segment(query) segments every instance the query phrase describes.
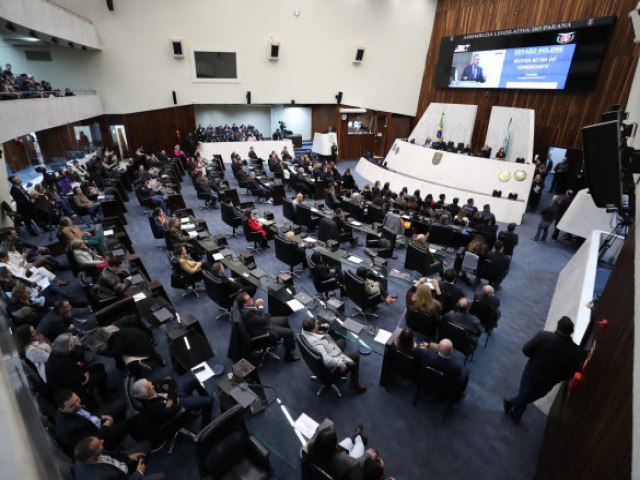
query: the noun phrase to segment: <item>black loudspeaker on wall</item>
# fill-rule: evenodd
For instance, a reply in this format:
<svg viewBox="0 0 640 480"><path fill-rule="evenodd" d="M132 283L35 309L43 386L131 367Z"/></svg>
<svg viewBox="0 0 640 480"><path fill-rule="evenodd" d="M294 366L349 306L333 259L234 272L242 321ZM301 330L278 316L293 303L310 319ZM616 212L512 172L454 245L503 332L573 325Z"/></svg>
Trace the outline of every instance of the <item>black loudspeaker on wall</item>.
<svg viewBox="0 0 640 480"><path fill-rule="evenodd" d="M175 91L172 91L173 104L176 105L177 105L177 96Z"/></svg>
<svg viewBox="0 0 640 480"><path fill-rule="evenodd" d="M619 137L619 122L614 120L584 127L582 129L583 151L585 175L588 187L595 205L601 208L622 206L622 186L620 164Z"/></svg>
<svg viewBox="0 0 640 480"><path fill-rule="evenodd" d="M272 43L270 46L270 58L275 60L279 58L279 51L280 45L277 43Z"/></svg>
<svg viewBox="0 0 640 480"><path fill-rule="evenodd" d="M362 62L364 55L365 51L364 48L358 48L356 51L355 62Z"/></svg>
<svg viewBox="0 0 640 480"><path fill-rule="evenodd" d="M343 93L340 90L335 97L338 105L340 105L342 102Z"/></svg>
<svg viewBox="0 0 640 480"><path fill-rule="evenodd" d="M106 0L107 6L109 10L110 11L114 11L114 5L113 0Z"/></svg>
<svg viewBox="0 0 640 480"><path fill-rule="evenodd" d="M172 40L173 55L178 56L182 56L183 54L182 42L179 40Z"/></svg>
<svg viewBox="0 0 640 480"><path fill-rule="evenodd" d="M247 91L246 96L246 98L247 104L251 104L251 91Z"/></svg>

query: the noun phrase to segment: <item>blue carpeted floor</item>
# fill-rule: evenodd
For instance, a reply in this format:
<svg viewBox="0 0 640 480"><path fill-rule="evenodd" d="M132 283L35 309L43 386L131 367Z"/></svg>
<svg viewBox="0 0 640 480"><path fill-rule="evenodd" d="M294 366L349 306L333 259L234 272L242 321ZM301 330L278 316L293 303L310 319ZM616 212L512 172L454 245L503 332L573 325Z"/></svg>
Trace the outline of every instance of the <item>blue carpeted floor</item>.
<svg viewBox="0 0 640 480"><path fill-rule="evenodd" d="M374 354L361 358L361 379L369 391L359 396L344 387L341 400L331 392L316 398L316 386L309 378L309 370L302 361L290 364L267 359L260 371L262 383L275 387L280 398L296 412L305 412L318 421L328 418L335 423L339 436L349 435L357 424L363 424L371 446L377 448L385 461L387 473L401 480L417 480L426 478L487 479L529 479L534 477L538 456L547 418L535 408L530 408L519 426L512 425L502 411L502 397L513 394L517 389L525 359L521 346L543 326L558 274L575 251L576 244L565 241L532 242L538 218L538 214L528 213L522 226L517 227L521 243L516 249L509 274L499 295L502 302L502 318L486 349L479 347L473 361L468 364L471 374L466 397L459 403L444 425L440 425L441 407L424 395L415 408L411 406L412 388L398 382L390 392L378 386L382 357ZM199 319L214 349L221 354L226 354L230 329L229 321L213 322L218 308L206 296L181 298L182 292L170 288L170 270L166 255L157 248L143 210L131 195L127 230L152 277L161 281L181 314L192 313ZM149 471L165 471L170 479L198 479L193 450L188 442L180 442L172 456L152 459ZM394 305L382 307L375 324L392 331L405 310L404 292L397 292L400 298ZM211 232L230 233L230 228L221 222L219 210L197 211L207 222ZM284 269L284 265L276 259L273 248L256 257L258 265L272 273ZM296 479L300 476L272 454L272 462L279 479ZM187 205L195 210L201 205L189 180L185 178L182 193ZM316 292L306 271L295 284L310 292ZM229 240L230 246L241 252L248 244L243 238ZM403 268L405 250L397 250L398 260L391 260L392 266ZM273 211L277 218L282 218L281 208L265 204L262 208ZM345 161L338 166L342 170L355 166L355 161ZM300 319L291 322L294 330L300 331ZM460 285L471 296L472 290L460 281ZM230 170L226 177L234 184ZM360 246L352 251L362 255ZM357 178L360 187L365 182ZM550 198L544 197L541 206Z"/></svg>

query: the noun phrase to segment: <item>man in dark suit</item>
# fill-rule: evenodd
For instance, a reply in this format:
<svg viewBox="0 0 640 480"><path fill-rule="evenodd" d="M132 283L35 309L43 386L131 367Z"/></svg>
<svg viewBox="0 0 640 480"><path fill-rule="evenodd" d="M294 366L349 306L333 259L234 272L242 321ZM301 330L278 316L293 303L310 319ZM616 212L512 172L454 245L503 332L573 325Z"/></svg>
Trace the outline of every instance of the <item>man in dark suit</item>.
<svg viewBox="0 0 640 480"><path fill-rule="evenodd" d="M335 193L335 188L332 186L325 188L325 202L326 206L333 210L337 208L340 204L340 200L338 198Z"/></svg>
<svg viewBox="0 0 640 480"><path fill-rule="evenodd" d="M515 233L516 223L510 223L507 227L507 231L503 231L498 234L498 239L504 243L504 253L507 255L513 255L514 248L518 245L519 237L517 233Z"/></svg>
<svg viewBox="0 0 640 480"><path fill-rule="evenodd" d="M214 262L212 265L211 273L220 280L221 283L232 296L243 290L253 297L257 291L257 287L253 285L245 285L240 283L237 279L228 277L225 274L225 270L224 265L220 262Z"/></svg>
<svg viewBox="0 0 640 480"><path fill-rule="evenodd" d="M452 358L453 344L449 339L443 339L439 342L437 351L430 349L416 349L421 358L421 362L425 365L433 368L443 373L448 387L447 392L448 399L455 401L463 395L468 383L469 376L469 372L459 361Z"/></svg>
<svg viewBox="0 0 640 480"><path fill-rule="evenodd" d="M340 289L341 295L345 294L343 273L342 273L340 265L329 265L323 255L317 252L314 252L311 258L315 266L311 275L316 275L318 280L322 283L331 280L335 280Z"/></svg>
<svg viewBox="0 0 640 480"><path fill-rule="evenodd" d="M490 285L485 285L479 292L475 293L474 297L474 301L478 301L485 304L491 306L496 313L496 319L499 319L501 315L500 308L500 300L494 293L494 288Z"/></svg>
<svg viewBox="0 0 640 480"><path fill-rule="evenodd" d="M337 226L339 234L339 242L342 243L346 241L350 242L353 247L358 246L358 241L354 235L351 227L347 225L344 219L345 214L341 208L337 208L335 211L335 215L333 219L334 222Z"/></svg>
<svg viewBox="0 0 640 480"><path fill-rule="evenodd" d="M443 314L454 308L458 301L460 299L464 297L464 293L459 287L454 284L457 276L453 268L450 268L442 273L442 280L439 285L441 291L441 295L439 299L442 303L443 307Z"/></svg>
<svg viewBox="0 0 640 480"><path fill-rule="evenodd" d="M58 408L55 421L56 429L55 433L58 440L67 452L72 452L76 444L82 439L88 436L94 436L104 440L109 449L117 449L128 432L129 426L127 420L116 422L110 415L94 415L85 409L78 395L71 390L65 389L58 392L55 397Z"/></svg>
<svg viewBox="0 0 640 480"><path fill-rule="evenodd" d="M104 450L104 441L94 436L88 436L78 442L74 450L75 463L74 468L74 480L141 480L144 476L145 480L163 480L166 476L162 473L146 475L145 452L123 453L112 453Z"/></svg>
<svg viewBox="0 0 640 480"><path fill-rule="evenodd" d="M258 182L255 172L250 172L249 177L247 181L248 187L252 192L259 192L260 195L269 198L271 197L271 189L264 186Z"/></svg>
<svg viewBox="0 0 640 480"><path fill-rule="evenodd" d="M491 280L491 284L497 289L500 290L501 281L505 278L509 270L510 264L510 258L504 254L504 246L503 241L497 240L494 245L494 250L486 255L485 259L492 262L495 266L495 271L498 278Z"/></svg>
<svg viewBox="0 0 640 480"><path fill-rule="evenodd" d="M467 333L467 339L468 345L471 349L475 349L477 345L479 336L483 333L483 328L479 320L476 316L469 314L469 302L464 296L458 300L455 310L444 315L443 322L457 325L463 328Z"/></svg>
<svg viewBox="0 0 640 480"><path fill-rule="evenodd" d="M479 66L480 58L479 54L473 54L471 64L466 67L463 71L462 80L467 81L485 82L486 78L483 74L483 69Z"/></svg>
<svg viewBox="0 0 640 480"><path fill-rule="evenodd" d="M256 159L258 158L256 152L255 154L254 148L255 147L251 146L249 151L248 153L248 157L251 159Z"/></svg>
<svg viewBox="0 0 640 480"><path fill-rule="evenodd" d="M283 339L285 350L284 361L295 361L301 358L295 351L294 335L286 317L273 317L264 310L264 299L258 299L254 302L252 297L246 292L242 290L236 298L237 305L240 310L243 321L246 329L251 336L257 336L262 335L268 332L279 339Z"/></svg>
<svg viewBox="0 0 640 480"><path fill-rule="evenodd" d="M545 396L555 384L566 379L570 379L580 367L583 356L581 348L573 342L571 337L575 326L569 317L563 316L558 322L556 332L543 331L538 333L528 342L523 346L523 353L529 358L522 375L520 387L518 394L510 399L503 399L504 412L510 417L515 425L519 423L527 405Z"/></svg>

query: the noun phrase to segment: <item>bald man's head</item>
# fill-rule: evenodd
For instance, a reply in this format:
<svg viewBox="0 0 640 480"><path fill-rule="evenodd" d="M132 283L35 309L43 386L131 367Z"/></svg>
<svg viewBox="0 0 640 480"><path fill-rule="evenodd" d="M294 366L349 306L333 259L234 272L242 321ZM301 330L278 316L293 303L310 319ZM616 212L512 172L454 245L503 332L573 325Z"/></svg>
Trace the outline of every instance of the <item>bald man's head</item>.
<svg viewBox="0 0 640 480"><path fill-rule="evenodd" d="M427 240L427 239L426 235L422 234L418 234L415 239L417 243L419 243L426 244Z"/></svg>
<svg viewBox="0 0 640 480"><path fill-rule="evenodd" d="M452 342L448 339L445 338L440 341L438 345L438 351L441 356L446 358L450 358L451 355L453 350L453 346Z"/></svg>
<svg viewBox="0 0 640 480"><path fill-rule="evenodd" d="M463 297L457 301L458 310L462 312L466 312L467 311L469 307L469 303L467 298Z"/></svg>
<svg viewBox="0 0 640 480"><path fill-rule="evenodd" d="M482 292L486 295L489 296L493 294L494 293L494 289L491 285L487 284L482 288Z"/></svg>

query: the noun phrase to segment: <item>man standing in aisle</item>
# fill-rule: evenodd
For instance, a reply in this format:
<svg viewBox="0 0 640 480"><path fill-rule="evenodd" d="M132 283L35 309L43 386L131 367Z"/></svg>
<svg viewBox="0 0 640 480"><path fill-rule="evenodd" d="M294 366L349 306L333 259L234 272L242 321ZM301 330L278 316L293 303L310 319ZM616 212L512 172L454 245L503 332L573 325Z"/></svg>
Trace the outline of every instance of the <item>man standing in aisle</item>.
<svg viewBox="0 0 640 480"><path fill-rule="evenodd" d="M579 346L574 343L571 337L575 326L569 317L563 316L558 322L556 332L541 331L523 346L523 352L529 359L524 369L518 394L512 398L503 400L504 413L510 416L514 424L519 423L527 405L545 396L556 383L572 377L575 371L579 369L583 357L583 353Z"/></svg>

